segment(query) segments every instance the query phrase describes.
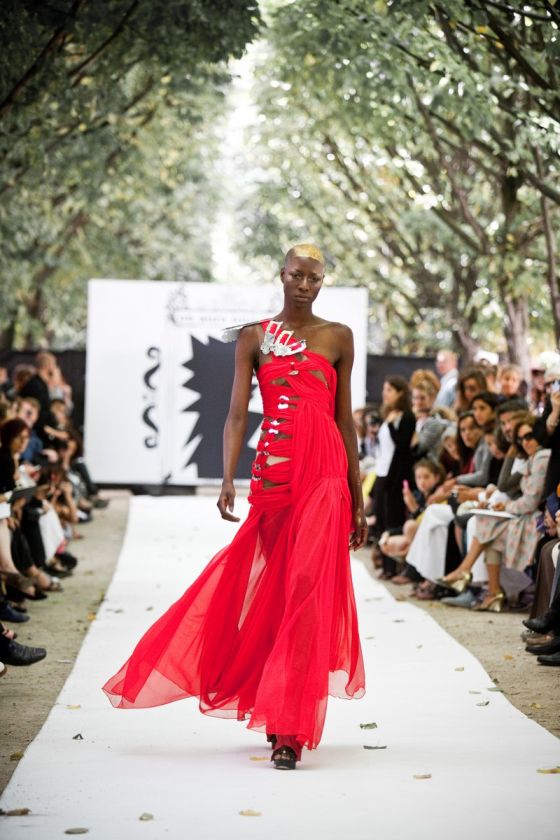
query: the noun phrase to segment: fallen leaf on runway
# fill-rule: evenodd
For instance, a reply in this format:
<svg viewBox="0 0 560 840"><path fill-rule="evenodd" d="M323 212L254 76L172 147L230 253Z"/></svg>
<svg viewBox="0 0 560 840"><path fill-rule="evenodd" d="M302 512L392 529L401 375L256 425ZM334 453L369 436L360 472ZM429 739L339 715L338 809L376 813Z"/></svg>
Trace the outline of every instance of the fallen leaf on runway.
<svg viewBox="0 0 560 840"><path fill-rule="evenodd" d="M154 819L154 818L153 814L146 812L145 812L140 815L139 820L142 821L149 821Z"/></svg>
<svg viewBox="0 0 560 840"><path fill-rule="evenodd" d="M78 733L71 739L76 740L83 740L83 737L81 733Z"/></svg>
<svg viewBox="0 0 560 840"><path fill-rule="evenodd" d="M417 649L419 649L423 648L423 645L421 644L419 645L417 645Z"/></svg>
<svg viewBox="0 0 560 840"><path fill-rule="evenodd" d="M239 812L239 814L243 816L260 816L261 812L254 810L250 809L246 809Z"/></svg>
<svg viewBox="0 0 560 840"><path fill-rule="evenodd" d="M530 707L533 708L537 709L541 709L544 707L539 703L532 703Z"/></svg>
<svg viewBox="0 0 560 840"><path fill-rule="evenodd" d="M405 619L395 619L394 618L393 623L404 623L405 621Z"/></svg>
<svg viewBox="0 0 560 840"><path fill-rule="evenodd" d="M492 686L487 689L487 691L500 692L504 691L500 688L496 686Z"/></svg>
<svg viewBox="0 0 560 840"><path fill-rule="evenodd" d="M68 828L64 833L66 834L73 835L84 834L89 832L89 828L79 827Z"/></svg>
<svg viewBox="0 0 560 840"><path fill-rule="evenodd" d="M251 756L249 757L251 761L268 761L270 757L266 756Z"/></svg>
<svg viewBox="0 0 560 840"><path fill-rule="evenodd" d="M429 774L415 774L412 778L419 780L431 779L433 775Z"/></svg>
<svg viewBox="0 0 560 840"><path fill-rule="evenodd" d="M399 602L403 602L408 600L408 597L404 595L397 595L395 598L395 600Z"/></svg>
<svg viewBox="0 0 560 840"><path fill-rule="evenodd" d="M58 658L57 663L64 664L70 664L75 660L67 659L59 659Z"/></svg>
<svg viewBox="0 0 560 840"><path fill-rule="evenodd" d="M10 756L10 761L19 761L23 756L24 755L23 751L19 751L12 753Z"/></svg>
<svg viewBox="0 0 560 840"><path fill-rule="evenodd" d="M91 622L91 621L95 620L96 616L96 612L89 612L87 615L87 620Z"/></svg>
<svg viewBox="0 0 560 840"><path fill-rule="evenodd" d="M489 705L490 700L483 700L475 705L483 707Z"/></svg>
<svg viewBox="0 0 560 840"><path fill-rule="evenodd" d="M366 640L371 640L375 639L375 636L365 636Z"/></svg>
<svg viewBox="0 0 560 840"><path fill-rule="evenodd" d="M66 708L72 710L82 709L81 708L81 704L67 704Z"/></svg>
<svg viewBox="0 0 560 840"><path fill-rule="evenodd" d="M469 694L476 695L480 695L482 693L481 691L473 690L469 690Z"/></svg>
<svg viewBox="0 0 560 840"><path fill-rule="evenodd" d="M148 606L147 608L146 606L146 611L151 611L155 608L152 606Z"/></svg>
<svg viewBox="0 0 560 840"><path fill-rule="evenodd" d="M550 768L539 768L536 772L543 774L560 774L560 766L556 766L558 767Z"/></svg>
<svg viewBox="0 0 560 840"><path fill-rule="evenodd" d="M509 654L505 654L503 658L505 659L503 660L513 660L514 658L515 657Z"/></svg>
<svg viewBox="0 0 560 840"><path fill-rule="evenodd" d="M458 667L454 668L455 671L460 672L462 672L466 669L462 666L460 667Z"/></svg>
<svg viewBox="0 0 560 840"><path fill-rule="evenodd" d="M369 723L360 723L359 725L361 729L366 729L368 730L377 728L377 723L373 722Z"/></svg>
<svg viewBox="0 0 560 840"><path fill-rule="evenodd" d="M30 808L16 808L5 812L0 809L0 814L7 816L24 816L32 812Z"/></svg>
<svg viewBox="0 0 560 840"><path fill-rule="evenodd" d="M370 745L363 745L363 748L367 750L387 749L387 745L378 746Z"/></svg>

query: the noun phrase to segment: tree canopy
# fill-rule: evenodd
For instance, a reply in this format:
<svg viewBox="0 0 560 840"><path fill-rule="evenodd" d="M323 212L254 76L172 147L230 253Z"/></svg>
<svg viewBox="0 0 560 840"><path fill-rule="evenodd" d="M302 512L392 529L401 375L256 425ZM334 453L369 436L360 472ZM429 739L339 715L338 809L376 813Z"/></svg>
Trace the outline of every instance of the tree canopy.
<svg viewBox="0 0 560 840"><path fill-rule="evenodd" d="M528 369L531 347L560 339L560 293L557 264L560 181L558 158L560 143L560 11L555 0L515 3L504 0L267 0L265 27L256 0L169 0L163 5L144 0L6 0L0 22L0 231L4 255L0 288L0 347L82 343L86 316L86 278L95 276L212 280L210 240L224 192L218 165L222 140L217 129L227 112L232 58L243 56L249 43L260 37L252 89L259 108L238 165L237 250L249 266L268 273L288 244L313 237L329 254L331 277L338 283L362 284L370 290L371 316L387 350L425 353L451 344L469 357L482 345L502 352Z"/></svg>
<svg viewBox="0 0 560 840"><path fill-rule="evenodd" d="M227 59L240 56L259 30L260 18L256 3L245 0L167 0L163 5L146 0L57 0L56 4L29 0L5 0L0 21L0 235L3 245L2 281L0 285L0 346L33 346L47 342L82 342L86 315L85 297L87 276L210 279L208 239L217 189L209 175L216 150L211 127L223 110L224 91L229 80Z"/></svg>
<svg viewBox="0 0 560 840"><path fill-rule="evenodd" d="M560 336L560 302L555 252L560 189L558 163L560 134L559 35L560 14L550 2L525 3L521 14L513 4L472 0L388 2L304 0L275 7L267 32L268 47L256 70L260 83L260 122L252 134L251 159L260 163L260 181L241 209L241 246L247 255L270 253L275 241L307 236L319 239L330 252L336 281L366 284L371 292L372 318L381 322L390 347L417 350L434 349L452 340L467 356L489 341L527 369L529 363L527 337L530 327Z"/></svg>

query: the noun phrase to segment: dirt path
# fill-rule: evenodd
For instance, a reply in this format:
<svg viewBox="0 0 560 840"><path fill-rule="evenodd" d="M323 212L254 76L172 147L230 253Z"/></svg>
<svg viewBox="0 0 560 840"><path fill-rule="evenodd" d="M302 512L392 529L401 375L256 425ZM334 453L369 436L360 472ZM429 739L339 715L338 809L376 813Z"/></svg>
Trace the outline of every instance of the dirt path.
<svg viewBox="0 0 560 840"><path fill-rule="evenodd" d="M23 753L40 729L70 672L85 634L111 579L125 532L129 495L123 492L110 492L111 504L106 510L97 512L94 522L80 528L85 538L73 544L72 550L81 560L73 577L64 580L64 593L50 595L47 601L28 604L32 621L17 626L18 642L46 646L48 653L47 659L30 667L11 667L0 682L2 709L0 728L0 790L4 789L17 764L17 755ZM516 614L480 614L447 607L436 602L412 601L430 613L439 624L477 657L493 679L515 706L556 735L560 735L559 670L538 665L536 658L525 652L520 637L522 615ZM393 595L403 598L411 588L386 585ZM368 552L361 551L362 559L368 564Z"/></svg>
<svg viewBox="0 0 560 840"><path fill-rule="evenodd" d="M0 791L6 786L17 764L17 758L10 757L23 753L43 724L70 672L90 623L110 581L117 561L125 531L129 500L129 493L112 491L104 494L112 501L107 509L95 512L94 521L78 529L84 536L83 540L73 542L70 549L80 560L73 576L63 580L64 592L50 594L47 600L39 602L26 602L31 620L24 624L7 624L18 633L18 642L45 647L48 652L46 659L29 667L9 667L8 672L0 681L0 693L2 708L0 719Z"/></svg>

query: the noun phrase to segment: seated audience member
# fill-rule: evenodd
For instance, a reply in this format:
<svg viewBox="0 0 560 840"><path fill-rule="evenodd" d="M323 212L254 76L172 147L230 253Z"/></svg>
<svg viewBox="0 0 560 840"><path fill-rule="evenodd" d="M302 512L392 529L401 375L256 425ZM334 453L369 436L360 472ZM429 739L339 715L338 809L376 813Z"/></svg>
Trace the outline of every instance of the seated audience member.
<svg viewBox="0 0 560 840"><path fill-rule="evenodd" d="M551 455L547 472L545 490L547 496L555 492L560 480L560 366L547 369L544 376L544 386L546 397L543 414L538 418L535 429L537 436L543 439L545 446L551 448Z"/></svg>
<svg viewBox="0 0 560 840"><path fill-rule="evenodd" d="M11 388L10 378L9 377L8 370L3 364L0 368L0 393L1 393L7 396Z"/></svg>
<svg viewBox="0 0 560 840"><path fill-rule="evenodd" d="M19 394L22 397L33 397L40 403L40 414L39 419L36 425L36 430L47 446L50 441L45 428L50 423L50 405L51 399L49 386L57 366L55 357L50 353L42 351L37 354L35 361L36 373L28 379L24 386L20 389Z"/></svg>
<svg viewBox="0 0 560 840"><path fill-rule="evenodd" d="M10 399L15 399L21 392L26 383L33 377L36 372L34 366L24 363L20 363L14 367L11 378L12 380L12 386L9 392Z"/></svg>
<svg viewBox="0 0 560 840"><path fill-rule="evenodd" d="M376 477L371 494L371 512L375 517L375 534L379 536L387 529L402 527L406 517L406 510L402 496L402 485L404 480L413 483L411 442L416 420L410 406L410 395L408 384L404 378L399 376L387 377L383 386L383 402L381 411L383 422L379 430L378 439L379 448L376 460Z"/></svg>
<svg viewBox="0 0 560 840"><path fill-rule="evenodd" d="M417 370L411 378L410 383L412 394L412 409L416 418L415 431L412 441L413 456L415 460L426 456L437 459L441 448L441 436L447 424L434 410L434 406L438 387L437 377L429 370Z"/></svg>
<svg viewBox="0 0 560 840"><path fill-rule="evenodd" d="M443 430L441 441L441 450L439 460L445 472L446 478L458 475L460 471L460 455L457 443L457 436L458 432L456 423L452 422Z"/></svg>
<svg viewBox="0 0 560 840"><path fill-rule="evenodd" d="M449 478L440 485L432 495L432 503L425 511L407 555L407 563L414 567L421 576L427 579L427 583L418 588L417 595L428 599L434 597L435 586L432 582L444 574L447 554L448 531L454 520L454 507L450 504L435 504L435 502L449 502L456 491L458 480L471 470L475 451L483 435L483 430L476 425L472 412L466 412L459 417L457 440L460 462L460 471L458 476Z"/></svg>
<svg viewBox="0 0 560 840"><path fill-rule="evenodd" d="M466 411L460 417L459 429L460 433L457 437L457 444L459 448L462 468L460 473L456 478L456 484L474 487L485 487L488 483L488 478L491 455L484 439L483 428L476 421L474 411ZM483 416L488 416L486 411Z"/></svg>
<svg viewBox="0 0 560 840"><path fill-rule="evenodd" d="M0 570L4 573L4 578L10 585L13 591L26 598L37 601L46 597L42 592L49 591L61 591L58 581L39 569L20 530L19 519L24 500L11 504L11 496L19 481L19 456L27 444L29 432L25 421L16 418L6 422L0 426L0 494L5 498L0 513Z"/></svg>
<svg viewBox="0 0 560 840"><path fill-rule="evenodd" d="M12 402L2 394L0 394L0 424L10 419L12 419L15 415L15 410L13 402Z"/></svg>
<svg viewBox="0 0 560 840"><path fill-rule="evenodd" d="M521 368L515 364L505 364L499 368L498 380L499 392L506 401L514 398L523 398L521 390L523 383L523 376Z"/></svg>
<svg viewBox="0 0 560 840"><path fill-rule="evenodd" d="M535 617L545 612L553 598L560 572L556 573L557 553L554 549L559 544L556 517L560 508L560 499L556 492L547 496L543 514L543 521L537 526L541 536L535 554L535 563L537 567L535 586L535 596L532 603L530 613L531 617Z"/></svg>
<svg viewBox="0 0 560 840"><path fill-rule="evenodd" d="M501 612L507 598L514 604L519 595L531 582L523 570L534 561L534 552L538 541L537 522L539 515L539 507L543 499L546 472L551 450L544 449L535 434L536 417L528 413L517 421L514 431L514 441L521 456L526 462L520 485L521 494L517 499L494 503L490 509L511 513L513 518L506 519L477 514L475 518L475 535L465 557L453 575L462 576L469 582L472 577L471 570L479 556L484 552L488 575L488 593L474 609ZM500 569L502 562L506 569L500 583Z"/></svg>
<svg viewBox="0 0 560 840"><path fill-rule="evenodd" d="M476 360L476 366L480 368L484 375L486 380L486 390L492 393L496 393L499 389L498 380L498 366L485 358L481 358Z"/></svg>
<svg viewBox="0 0 560 840"><path fill-rule="evenodd" d="M35 465L43 464L46 457L42 440L35 430L35 426L39 418L40 410L40 404L34 397L27 397L25 398L17 398L15 402L17 414L16 416L25 421L30 433L27 447L21 455L20 462ZM57 460L57 454L53 450L50 454L52 460Z"/></svg>
<svg viewBox="0 0 560 840"><path fill-rule="evenodd" d="M434 493L446 478L443 468L439 463L428 458L424 458L415 463L414 470L416 489L411 489L406 481L403 485L403 499L408 511L408 517L399 533L385 532L379 542L379 547L383 554L393 558L404 559L417 531L422 515L430 503ZM404 570L399 574L392 578L393 583L400 584L405 584L420 580L420 576L412 566L404 563Z"/></svg>
<svg viewBox="0 0 560 840"><path fill-rule="evenodd" d="M463 412L469 410L473 399L477 394L488 391L487 381L483 371L479 366L470 366L461 371L458 381L455 409L458 414Z"/></svg>
<svg viewBox="0 0 560 840"><path fill-rule="evenodd" d="M457 361L457 356L454 352L447 350L441 350L437 353L436 360L436 368L440 378L440 386L435 401L435 405L451 408L455 403L458 378Z"/></svg>
<svg viewBox="0 0 560 840"><path fill-rule="evenodd" d="M556 539L549 543L552 560L556 562L556 568L551 590L549 606L539 614L522 621L529 631L521 636L527 643L527 651L536 655L540 664L552 666L560 666L560 563L559 559L560 547L560 540ZM555 513L556 537L560 537L560 510Z"/></svg>
<svg viewBox="0 0 560 840"><path fill-rule="evenodd" d="M360 458L363 457L362 447L365 436L365 421L366 407L361 407L363 408L355 409L352 413L353 423L358 445L358 450Z"/></svg>
<svg viewBox="0 0 560 840"><path fill-rule="evenodd" d="M544 382L544 375L546 370L549 365L535 367L531 369L531 379L528 394L528 401L533 412L539 417L544 410L546 397Z"/></svg>

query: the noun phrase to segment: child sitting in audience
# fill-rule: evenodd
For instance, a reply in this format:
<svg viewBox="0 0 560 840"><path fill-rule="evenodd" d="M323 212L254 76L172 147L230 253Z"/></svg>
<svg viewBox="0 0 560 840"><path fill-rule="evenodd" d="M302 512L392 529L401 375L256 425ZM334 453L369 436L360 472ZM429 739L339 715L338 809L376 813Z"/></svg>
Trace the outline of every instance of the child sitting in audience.
<svg viewBox="0 0 560 840"><path fill-rule="evenodd" d="M445 478L445 473L443 468L439 463L428 458L423 458L414 465L414 474L416 489L411 489L407 481L403 481L403 500L408 512L408 517L401 529L395 529L384 533L379 542L379 547L382 553L389 557L398 558L403 558L406 554L415 535L422 515L430 502L432 495ZM393 582L399 584L409 583L420 578L411 566L406 566L401 573L392 578Z"/></svg>

